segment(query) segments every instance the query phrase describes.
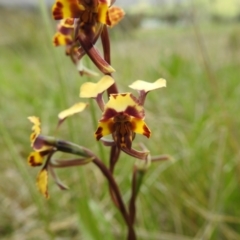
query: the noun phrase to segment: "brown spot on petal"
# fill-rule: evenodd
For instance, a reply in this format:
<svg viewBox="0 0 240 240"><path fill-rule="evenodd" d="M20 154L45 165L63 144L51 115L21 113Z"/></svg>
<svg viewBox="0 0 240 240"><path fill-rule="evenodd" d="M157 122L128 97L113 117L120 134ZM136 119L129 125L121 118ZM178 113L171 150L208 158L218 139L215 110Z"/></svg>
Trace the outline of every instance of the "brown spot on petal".
<svg viewBox="0 0 240 240"><path fill-rule="evenodd" d="M79 1L75 0L59 0L53 5L52 12L53 16L55 20L58 20L66 18L79 18L81 14L84 10L85 9L84 7Z"/></svg>
<svg viewBox="0 0 240 240"><path fill-rule="evenodd" d="M59 39L55 37L54 36L53 42L54 46L59 46L60 44Z"/></svg>
<svg viewBox="0 0 240 240"><path fill-rule="evenodd" d="M42 163L38 162L36 162L35 157L32 155L30 155L28 159L28 161L29 165L33 167L42 165Z"/></svg>
<svg viewBox="0 0 240 240"><path fill-rule="evenodd" d="M95 133L95 136L97 140L98 140L103 137L102 132L103 132L103 128L102 127L98 127L98 128Z"/></svg>
<svg viewBox="0 0 240 240"><path fill-rule="evenodd" d="M30 136L30 140L32 143L35 139L37 135L36 133L32 133Z"/></svg>
<svg viewBox="0 0 240 240"><path fill-rule="evenodd" d="M148 125L144 125L143 127L144 133L143 134L147 137L149 138L151 136L151 132L147 126Z"/></svg>
<svg viewBox="0 0 240 240"><path fill-rule="evenodd" d="M107 109L106 109L102 117L101 121L104 120L109 119L113 117L119 113L114 109L110 108L109 108Z"/></svg>
<svg viewBox="0 0 240 240"><path fill-rule="evenodd" d="M61 2L57 1L54 8L53 9L53 13L52 11L54 19L57 20L63 19L63 13L62 8L63 10L63 4Z"/></svg>
<svg viewBox="0 0 240 240"><path fill-rule="evenodd" d="M72 40L68 38L65 38L65 45L71 45L72 44Z"/></svg>
<svg viewBox="0 0 240 240"><path fill-rule="evenodd" d="M124 112L131 116L133 116L133 117L142 119L144 116L144 110L140 111L138 109L137 110L135 106L128 106Z"/></svg>
<svg viewBox="0 0 240 240"><path fill-rule="evenodd" d="M117 99L118 95L119 94L111 94L111 96L115 99Z"/></svg>

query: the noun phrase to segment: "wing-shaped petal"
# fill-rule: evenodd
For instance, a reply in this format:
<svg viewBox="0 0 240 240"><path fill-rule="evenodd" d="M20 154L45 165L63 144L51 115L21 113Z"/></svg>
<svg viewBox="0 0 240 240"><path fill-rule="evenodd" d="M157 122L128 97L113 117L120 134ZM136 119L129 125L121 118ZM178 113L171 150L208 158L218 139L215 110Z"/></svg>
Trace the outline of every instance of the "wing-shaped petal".
<svg viewBox="0 0 240 240"><path fill-rule="evenodd" d="M107 75L103 76L98 83L87 82L83 84L82 85L80 89L80 97L83 98L95 98L100 94L104 92L106 90L114 83L114 79L111 77Z"/></svg>
<svg viewBox="0 0 240 240"><path fill-rule="evenodd" d="M133 132L144 135L149 138L151 134L151 132L147 125L146 124L142 119L132 118L131 120L132 130Z"/></svg>
<svg viewBox="0 0 240 240"><path fill-rule="evenodd" d="M147 82L142 80L138 80L136 81L130 85L128 86L131 88L136 90L148 92L159 88L166 87L166 80L161 78L161 79L156 80L154 83Z"/></svg>
<svg viewBox="0 0 240 240"><path fill-rule="evenodd" d="M67 109L63 111L58 114L58 117L60 120L61 121L65 119L70 116L83 111L86 107L88 104L86 103L81 102L74 104L74 105Z"/></svg>

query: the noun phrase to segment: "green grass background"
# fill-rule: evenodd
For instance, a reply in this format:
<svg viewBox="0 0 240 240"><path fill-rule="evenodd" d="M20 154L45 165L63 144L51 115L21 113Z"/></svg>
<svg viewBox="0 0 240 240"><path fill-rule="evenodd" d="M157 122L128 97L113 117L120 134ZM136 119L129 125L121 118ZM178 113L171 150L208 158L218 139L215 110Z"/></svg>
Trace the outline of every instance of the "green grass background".
<svg viewBox="0 0 240 240"><path fill-rule="evenodd" d="M136 231L139 239L165 239L169 240L208 239L240 239L240 129L239 99L240 93L240 25L235 23L216 24L196 21L196 24L172 25L157 29L140 29L123 32L119 29L111 30L112 42L112 65L117 71L114 76L121 91L129 91L128 85L138 79L153 81L161 77L167 79L167 87L150 93L146 102L146 121L153 133L149 140L137 135L135 142L143 142L153 155L168 154L172 156L172 161L153 164L146 175L137 202L137 212ZM50 177L49 183L50 199L46 201L35 188L35 179L39 170L28 166L26 159L30 150L29 138L31 127L26 116L35 115L41 117L44 134L54 135L57 122L57 114L79 100L79 86L90 79L80 77L69 59L65 57L63 48L53 48L51 41L56 23L47 17L51 12L40 5L43 11L29 10L24 11L2 9L0 16L0 144L1 148L0 187L0 239L62 239L111 239L125 239L126 231L123 220L109 198L107 185L104 178L95 166L90 164L84 167L63 169L58 171L61 178L71 189L61 192ZM90 108L83 113L69 119L57 133L57 136L91 148L94 152L99 152L99 146L94 139L94 124L91 119ZM126 202L129 200L131 172L135 160L123 153L116 168L116 177ZM96 115L100 118L100 112L96 107ZM106 163L109 149L105 149Z"/></svg>

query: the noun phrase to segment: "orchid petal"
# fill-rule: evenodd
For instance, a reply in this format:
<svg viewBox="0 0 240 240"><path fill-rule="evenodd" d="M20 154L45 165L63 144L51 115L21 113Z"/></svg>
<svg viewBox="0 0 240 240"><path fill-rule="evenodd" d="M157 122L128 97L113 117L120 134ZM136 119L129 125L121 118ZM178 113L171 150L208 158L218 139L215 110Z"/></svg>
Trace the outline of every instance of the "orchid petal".
<svg viewBox="0 0 240 240"><path fill-rule="evenodd" d="M47 198L49 198L48 191L48 174L46 168L43 168L39 173L37 179L37 186L40 192Z"/></svg>
<svg viewBox="0 0 240 240"><path fill-rule="evenodd" d="M30 136L31 147L32 145L33 147L34 142L37 137L41 132L41 129L40 124L41 126L40 119L38 117L34 116L30 116L29 118L28 116L28 120L32 123L33 123L32 130L33 131Z"/></svg>
<svg viewBox="0 0 240 240"><path fill-rule="evenodd" d="M144 135L149 138L151 134L151 132L147 125L146 124L142 119L132 118L131 122L132 130L133 132Z"/></svg>
<svg viewBox="0 0 240 240"><path fill-rule="evenodd" d="M107 20L108 4L105 2L99 2L98 7L98 14L97 18L98 22L101 22L102 24L106 24Z"/></svg>
<svg viewBox="0 0 240 240"><path fill-rule="evenodd" d="M63 33L58 32L54 35L53 40L54 47L55 46L63 46L72 44L73 41L71 36L62 34Z"/></svg>
<svg viewBox="0 0 240 240"><path fill-rule="evenodd" d="M106 135L108 135L112 133L113 121L114 120L110 119L107 121L103 121L99 122L98 127L95 133L95 136L98 141L101 137L102 137Z"/></svg>
<svg viewBox="0 0 240 240"><path fill-rule="evenodd" d="M40 153L42 152L31 152L28 157L28 161L29 165L33 167L42 165L43 161L43 154Z"/></svg>
<svg viewBox="0 0 240 240"><path fill-rule="evenodd" d="M64 34L65 32L65 34L69 32L70 29L70 31L74 30L74 18L65 18L61 20L58 26L58 31L62 32Z"/></svg>
<svg viewBox="0 0 240 240"><path fill-rule="evenodd" d="M81 112L85 109L88 104L81 102L74 104L73 106L63 111L58 114L58 117L60 120L61 121L65 120L66 118L77 113Z"/></svg>
<svg viewBox="0 0 240 240"><path fill-rule="evenodd" d="M136 98L130 93L123 93L121 94L111 94L108 102L106 103L104 113L102 119L103 120L108 119L112 117L118 113L123 112L127 113L130 117L131 116L142 119L144 116L144 110L142 106L140 106Z"/></svg>
<svg viewBox="0 0 240 240"><path fill-rule="evenodd" d="M105 76L101 78L99 82L95 83L89 82L83 83L80 89L80 97L83 98L95 98L100 94L104 92L106 90L114 83L114 79L111 77L107 75L105 75Z"/></svg>
<svg viewBox="0 0 240 240"><path fill-rule="evenodd" d="M32 116L28 117L28 120L32 123L33 123L32 131L33 129L33 131L38 133L38 135L41 131L41 128L40 127L41 123L39 118L35 116Z"/></svg>
<svg viewBox="0 0 240 240"><path fill-rule="evenodd" d="M85 8L81 3L80 5L78 0L56 0L55 4L53 5L52 10L53 18L56 20L58 20L66 18L79 18L83 10L84 12Z"/></svg>
<svg viewBox="0 0 240 240"><path fill-rule="evenodd" d="M133 83L130 85L128 86L131 88L135 90L148 92L159 88L166 87L166 80L161 78L161 79L156 80L154 83L150 83L142 80L138 80Z"/></svg>
<svg viewBox="0 0 240 240"><path fill-rule="evenodd" d="M111 27L112 27L119 23L123 18L125 14L124 10L122 8L115 6L113 6L109 8L107 17L106 24Z"/></svg>

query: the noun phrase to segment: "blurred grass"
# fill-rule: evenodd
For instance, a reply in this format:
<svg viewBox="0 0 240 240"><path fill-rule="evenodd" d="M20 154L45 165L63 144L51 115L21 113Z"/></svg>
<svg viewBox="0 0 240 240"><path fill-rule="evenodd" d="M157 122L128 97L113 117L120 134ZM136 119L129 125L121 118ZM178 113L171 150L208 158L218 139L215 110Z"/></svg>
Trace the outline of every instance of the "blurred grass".
<svg viewBox="0 0 240 240"><path fill-rule="evenodd" d="M167 78L168 87L149 94L146 104L146 121L152 131L152 137L148 140L141 136L137 136L135 146L138 140L144 142L153 155L168 153L175 160L152 165L146 177L137 203L138 211L136 228L139 239L240 239L240 198L239 183L240 169L239 165L240 149L239 145L240 133L239 127L240 63L240 24L206 24L199 27L205 51L200 48L192 25L177 25L156 29L140 29L127 33L112 29L112 64L117 71L115 77L121 91L128 91L127 85L137 79L153 81L161 77ZM64 49L53 48L48 31L53 32L54 20L47 31L44 19L37 10L13 10L2 9L0 16L0 28L3 33L0 38L0 90L0 143L1 147L0 190L0 235L2 239L93 239L100 234L122 240L125 235L125 228L121 217L110 201L105 180L99 171L91 165L80 168L58 170L60 177L70 187L70 191L60 191L50 178L49 190L51 198L46 202L35 188L35 180L38 169L31 169L25 161L30 150L29 135L31 126L25 117L32 115L41 116L44 134L55 134L58 112L78 101L79 87L86 79L80 77L69 59L64 54ZM85 113L68 120L58 133L59 137L74 141L99 152L92 133L91 113L87 109ZM130 176L134 160L123 153L116 169L116 176L126 201L130 194ZM207 54L207 69L203 58ZM96 110L99 117L101 111ZM91 228L95 221L95 228Z"/></svg>

